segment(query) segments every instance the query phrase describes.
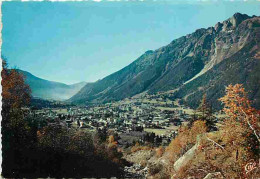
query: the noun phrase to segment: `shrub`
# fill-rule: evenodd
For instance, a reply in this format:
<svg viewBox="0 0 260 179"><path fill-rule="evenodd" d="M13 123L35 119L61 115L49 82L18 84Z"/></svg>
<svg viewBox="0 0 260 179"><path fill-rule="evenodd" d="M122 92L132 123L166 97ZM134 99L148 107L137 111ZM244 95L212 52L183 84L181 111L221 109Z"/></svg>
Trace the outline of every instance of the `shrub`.
<svg viewBox="0 0 260 179"><path fill-rule="evenodd" d="M131 153L132 153L142 150L151 150L154 148L147 146L140 146L139 142L138 144L137 142L136 145L131 148Z"/></svg>
<svg viewBox="0 0 260 179"><path fill-rule="evenodd" d="M161 158L164 152L164 147L160 146L160 147L156 149L156 157L158 157L159 158L160 156Z"/></svg>
<svg viewBox="0 0 260 179"><path fill-rule="evenodd" d="M151 165L149 168L149 171L148 171L150 175L154 175L160 172L163 168L162 164L153 164L155 165Z"/></svg>

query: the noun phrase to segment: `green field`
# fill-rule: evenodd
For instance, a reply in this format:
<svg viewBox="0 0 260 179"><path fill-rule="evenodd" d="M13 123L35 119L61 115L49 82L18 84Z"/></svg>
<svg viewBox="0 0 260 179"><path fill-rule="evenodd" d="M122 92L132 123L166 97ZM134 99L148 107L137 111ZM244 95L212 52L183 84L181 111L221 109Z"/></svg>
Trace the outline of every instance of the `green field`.
<svg viewBox="0 0 260 179"><path fill-rule="evenodd" d="M166 135L170 133L172 131L168 129L156 129L148 128L144 128L144 131L152 133L152 132L156 134L157 135Z"/></svg>

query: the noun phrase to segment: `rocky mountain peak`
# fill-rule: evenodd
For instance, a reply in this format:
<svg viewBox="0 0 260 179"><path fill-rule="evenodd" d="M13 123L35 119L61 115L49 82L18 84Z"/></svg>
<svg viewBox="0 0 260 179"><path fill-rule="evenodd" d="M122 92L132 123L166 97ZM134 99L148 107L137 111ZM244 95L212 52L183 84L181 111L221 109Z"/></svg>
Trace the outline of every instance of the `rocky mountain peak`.
<svg viewBox="0 0 260 179"><path fill-rule="evenodd" d="M148 50L144 53L146 54L150 54L153 53L153 50Z"/></svg>
<svg viewBox="0 0 260 179"><path fill-rule="evenodd" d="M234 29L237 27L238 27L239 24L245 20L250 18L251 17L245 14L237 13L236 12L233 16L226 20L221 23L219 21L215 26L215 30L218 32L222 30L222 31L226 31Z"/></svg>
<svg viewBox="0 0 260 179"><path fill-rule="evenodd" d="M234 27L236 27L243 21L250 18L251 17L245 14L236 13L229 19L231 23Z"/></svg>

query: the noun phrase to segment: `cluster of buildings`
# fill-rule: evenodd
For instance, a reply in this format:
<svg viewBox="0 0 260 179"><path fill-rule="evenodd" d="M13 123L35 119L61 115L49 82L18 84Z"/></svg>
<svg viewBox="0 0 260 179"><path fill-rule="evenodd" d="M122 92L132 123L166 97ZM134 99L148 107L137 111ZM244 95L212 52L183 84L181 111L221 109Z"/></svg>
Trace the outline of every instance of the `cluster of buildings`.
<svg viewBox="0 0 260 179"><path fill-rule="evenodd" d="M39 116L45 119L49 122L59 122L64 126L77 128L81 130L87 130L94 131L97 129L101 129L105 128L114 132L121 136L121 143L131 143L135 141L145 142L145 136L148 136L146 129L155 129L169 131L162 134L156 134L156 136L161 138L166 141L168 141L176 135L178 126L187 121L187 119L191 117L182 110L172 107L173 103L164 104L156 103L151 103L138 100L129 100L126 102L119 102L89 106L82 107L58 108L47 108L40 110L34 111L34 115ZM157 107L166 107L166 109L160 109Z"/></svg>

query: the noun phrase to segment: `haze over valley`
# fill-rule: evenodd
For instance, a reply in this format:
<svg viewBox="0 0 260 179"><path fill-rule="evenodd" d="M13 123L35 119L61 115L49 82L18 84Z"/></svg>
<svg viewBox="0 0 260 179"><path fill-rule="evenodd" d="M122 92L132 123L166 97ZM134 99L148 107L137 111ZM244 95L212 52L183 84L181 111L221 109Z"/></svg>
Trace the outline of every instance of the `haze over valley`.
<svg viewBox="0 0 260 179"><path fill-rule="evenodd" d="M68 99L77 93L81 88L87 84L86 82L81 82L70 85L58 82L50 81L39 78L28 72L20 70L18 70L20 73L24 75L26 83L29 85L32 91L32 96L36 98L46 99L47 100L56 100L60 101L61 100L63 101Z"/></svg>

